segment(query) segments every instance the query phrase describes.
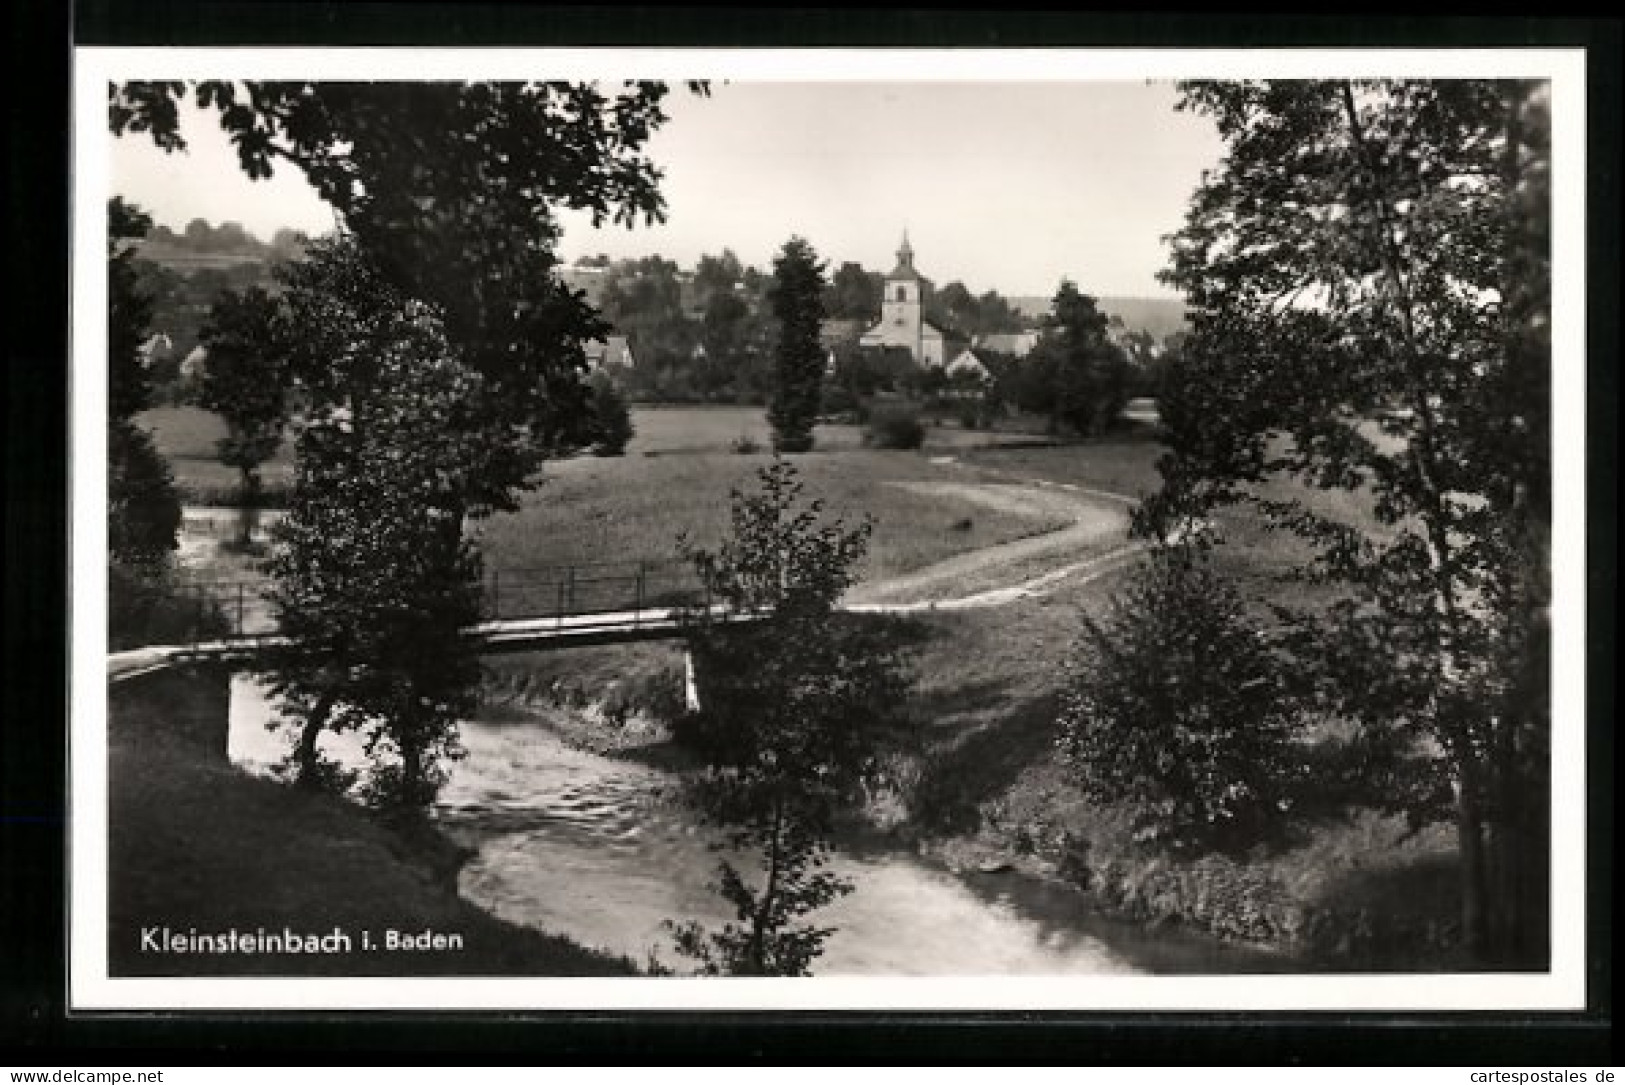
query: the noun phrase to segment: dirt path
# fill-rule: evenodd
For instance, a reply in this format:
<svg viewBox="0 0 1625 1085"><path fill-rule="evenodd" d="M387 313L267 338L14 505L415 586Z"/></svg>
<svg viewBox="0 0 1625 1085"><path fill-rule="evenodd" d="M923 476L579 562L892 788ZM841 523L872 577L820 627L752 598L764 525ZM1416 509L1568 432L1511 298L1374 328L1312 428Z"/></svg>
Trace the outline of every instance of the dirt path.
<svg viewBox="0 0 1625 1085"><path fill-rule="evenodd" d="M1061 484L1018 480L1010 481L901 482L892 484L920 493L940 495L1020 514L1069 521L1067 527L958 555L913 572L856 586L848 596L847 605L854 610L900 611L995 606L1042 594L1052 585L1068 577L1103 575L1139 553L1144 545L1128 540L1129 510L1136 501L1124 495Z"/></svg>

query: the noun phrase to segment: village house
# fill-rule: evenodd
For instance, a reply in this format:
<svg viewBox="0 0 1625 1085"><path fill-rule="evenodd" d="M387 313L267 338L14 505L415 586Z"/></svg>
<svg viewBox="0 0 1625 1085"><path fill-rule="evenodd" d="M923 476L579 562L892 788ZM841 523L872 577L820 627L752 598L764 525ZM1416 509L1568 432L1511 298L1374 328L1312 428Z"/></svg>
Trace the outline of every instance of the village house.
<svg viewBox="0 0 1625 1085"><path fill-rule="evenodd" d="M1016 333L991 333L977 336L973 344L975 348L1002 354L1017 358L1026 357L1036 346L1040 335L1033 330Z"/></svg>
<svg viewBox="0 0 1625 1085"><path fill-rule="evenodd" d="M632 368L636 364L627 337L620 335L610 335L605 340L595 339L584 342L583 347L590 369L596 370L602 368Z"/></svg>

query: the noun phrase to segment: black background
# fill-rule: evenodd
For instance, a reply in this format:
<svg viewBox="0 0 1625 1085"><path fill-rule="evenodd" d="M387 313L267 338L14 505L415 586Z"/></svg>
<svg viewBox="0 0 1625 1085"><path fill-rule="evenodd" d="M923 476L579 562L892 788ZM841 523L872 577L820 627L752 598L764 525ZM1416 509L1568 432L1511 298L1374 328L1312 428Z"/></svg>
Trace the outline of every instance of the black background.
<svg viewBox="0 0 1625 1085"><path fill-rule="evenodd" d="M310 1061L343 1055L373 1061L488 1058L533 1063L730 1061L907 1063L1566 1065L1612 1065L1612 907L1614 652L1619 305L1620 25L1616 22L1543 18L1414 18L1366 14L1317 17L1196 16L1168 11L1087 15L1047 11L550 8L532 4L116 2L13 2L7 6L6 341L4 702L0 717L0 1041L13 1065ZM227 45L1098 46L1578 46L1589 51L1588 719L1588 1007L1584 1013L1504 1014L701 1014L402 1015L398 1014L70 1015L66 1008L66 783L68 398L69 78L74 45Z"/></svg>

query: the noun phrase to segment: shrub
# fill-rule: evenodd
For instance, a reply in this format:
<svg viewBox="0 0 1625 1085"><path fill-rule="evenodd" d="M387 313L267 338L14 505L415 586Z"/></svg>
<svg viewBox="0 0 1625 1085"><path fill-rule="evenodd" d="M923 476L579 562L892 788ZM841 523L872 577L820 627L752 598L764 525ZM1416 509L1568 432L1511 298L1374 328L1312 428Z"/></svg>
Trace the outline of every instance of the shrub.
<svg viewBox="0 0 1625 1085"><path fill-rule="evenodd" d="M592 414L591 431L593 436L592 453L597 456L606 457L622 456L634 433L634 429L626 401L614 384L604 373L595 374L592 384L590 407Z"/></svg>
<svg viewBox="0 0 1625 1085"><path fill-rule="evenodd" d="M1138 839L1179 850L1232 849L1260 841L1282 825L1295 778L1294 717L1281 681L1288 668L1259 638L1234 590L1211 570L1203 551L1190 546L1159 549L1103 625L1087 617L1060 717L1060 745L1086 795L1095 802L1124 804L1135 813Z"/></svg>
<svg viewBox="0 0 1625 1085"><path fill-rule="evenodd" d="M869 441L878 447L896 449L915 449L920 447L924 440L925 430L915 409L905 406L883 406L875 409L871 414L868 430Z"/></svg>
<svg viewBox="0 0 1625 1085"><path fill-rule="evenodd" d="M742 434L731 442L730 447L733 452L740 455L752 455L761 451L761 445L748 434Z"/></svg>
<svg viewBox="0 0 1625 1085"><path fill-rule="evenodd" d="M136 569L108 562L108 597L109 649L114 651L154 644L181 644L224 635L231 627L218 602L197 585L188 584L170 569L147 570Z"/></svg>

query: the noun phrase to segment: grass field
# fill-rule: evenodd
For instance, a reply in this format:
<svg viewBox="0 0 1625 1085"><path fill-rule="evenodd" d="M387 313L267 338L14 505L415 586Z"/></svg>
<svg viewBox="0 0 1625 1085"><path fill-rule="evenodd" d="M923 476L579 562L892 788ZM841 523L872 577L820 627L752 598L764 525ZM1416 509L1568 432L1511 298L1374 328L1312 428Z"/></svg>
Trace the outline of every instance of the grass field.
<svg viewBox="0 0 1625 1085"><path fill-rule="evenodd" d="M521 512L491 518L478 527L488 567L517 570L552 565L611 561L670 560L678 555L678 532L687 532L698 545L713 546L727 527L732 488L754 489L756 470L771 460L765 455L742 456L723 452L695 452L679 455L578 460L549 466L543 486L528 496ZM919 453L858 449L793 457L810 499L823 499L828 515L855 525L868 513L875 522L865 575L884 576L916 569L949 556L1063 526L1064 521L1048 515L910 488L907 484L937 482L949 476Z"/></svg>
<svg viewBox="0 0 1625 1085"><path fill-rule="evenodd" d="M233 503L239 484L239 471L219 462L216 442L226 435L226 426L217 414L194 407L161 407L144 412L136 417L137 423L149 430L160 453L170 462L183 502L200 505L218 505ZM260 468L263 487L272 494L286 489L293 480L293 452L291 442L285 441L274 457Z"/></svg>

